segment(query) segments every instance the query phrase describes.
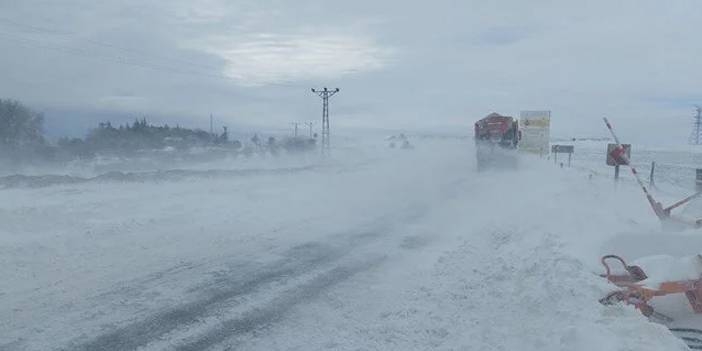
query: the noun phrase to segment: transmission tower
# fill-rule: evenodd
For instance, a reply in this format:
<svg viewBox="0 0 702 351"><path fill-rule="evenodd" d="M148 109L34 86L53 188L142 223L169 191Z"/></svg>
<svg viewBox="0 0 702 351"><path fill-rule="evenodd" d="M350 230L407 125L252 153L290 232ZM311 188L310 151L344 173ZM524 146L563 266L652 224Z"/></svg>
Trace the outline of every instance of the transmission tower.
<svg viewBox="0 0 702 351"><path fill-rule="evenodd" d="M309 127L309 137L312 138L313 136L313 126L314 122L311 121L303 123Z"/></svg>
<svg viewBox="0 0 702 351"><path fill-rule="evenodd" d="M694 118L693 129L690 138L690 143L694 145L700 145L702 142L702 107L698 106L695 106L696 110L696 114Z"/></svg>
<svg viewBox="0 0 702 351"><path fill-rule="evenodd" d="M323 101L322 122L322 153L328 152L330 148L330 137L329 114L329 98L340 91L339 87L333 90L330 90L325 87L323 90L317 90L313 88L311 92L315 93L321 97Z"/></svg>

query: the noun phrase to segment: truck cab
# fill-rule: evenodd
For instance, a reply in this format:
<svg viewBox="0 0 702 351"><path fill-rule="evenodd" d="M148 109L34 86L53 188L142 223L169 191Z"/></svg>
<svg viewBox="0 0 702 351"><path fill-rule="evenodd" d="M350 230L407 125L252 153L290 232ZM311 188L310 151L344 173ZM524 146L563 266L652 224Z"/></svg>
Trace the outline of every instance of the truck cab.
<svg viewBox="0 0 702 351"><path fill-rule="evenodd" d="M517 156L515 151L521 138L518 121L514 118L509 116L504 116L497 113L492 113L476 122L474 126L474 136L475 140L478 165L479 170L487 167L491 167L503 168L500 166L516 167Z"/></svg>

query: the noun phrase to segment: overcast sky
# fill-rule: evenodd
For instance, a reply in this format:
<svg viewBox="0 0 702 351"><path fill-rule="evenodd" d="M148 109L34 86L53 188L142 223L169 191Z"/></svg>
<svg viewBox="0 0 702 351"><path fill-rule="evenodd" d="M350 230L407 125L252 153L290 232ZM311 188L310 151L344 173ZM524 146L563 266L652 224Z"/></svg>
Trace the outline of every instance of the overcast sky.
<svg viewBox="0 0 702 351"><path fill-rule="evenodd" d="M343 90L332 101L332 128L371 127L403 129L463 129L470 135L473 122L492 111L517 116L520 110L552 110L553 136L604 136L601 116L609 116L625 137L636 142L686 143L696 103L702 104L702 28L702 1L518 1L280 0L135 0L113 1L77 0L50 1L28 0L0 0L0 97L18 99L47 114L50 128L64 132L82 131L105 118L131 118L139 114L205 128L211 112L220 124L235 126L268 126L285 129L294 121L320 120L321 103L308 89L315 87L338 87Z"/></svg>

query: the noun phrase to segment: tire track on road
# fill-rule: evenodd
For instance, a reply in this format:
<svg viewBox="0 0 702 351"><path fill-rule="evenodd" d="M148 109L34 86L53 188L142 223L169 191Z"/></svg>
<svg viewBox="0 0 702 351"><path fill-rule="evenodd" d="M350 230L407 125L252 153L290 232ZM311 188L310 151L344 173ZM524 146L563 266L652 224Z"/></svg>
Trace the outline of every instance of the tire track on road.
<svg viewBox="0 0 702 351"><path fill-rule="evenodd" d="M326 290L339 283L348 279L354 275L378 265L385 261L385 256L364 262L334 268L319 275L310 281L288 291L263 307L246 312L242 316L222 322L219 326L192 340L174 348L175 351L201 351L222 343L230 339L270 325L284 318L292 309L300 304L310 301ZM230 350L237 347L234 345L228 345Z"/></svg>
<svg viewBox="0 0 702 351"><path fill-rule="evenodd" d="M144 319L103 334L85 342L76 342L61 350L134 350L182 326L198 322L200 318L216 311L234 299L253 293L266 284L291 280L323 265L332 263L347 255L355 248L365 244L378 237L385 228L380 228L376 231L367 231L357 234L344 236L342 240L336 240L336 245L314 242L307 243L293 247L284 253L285 258L278 260L252 272L232 272L233 279L218 279L213 286L203 286L202 289L209 292L208 296L158 312ZM244 279L235 279L243 275Z"/></svg>
<svg viewBox="0 0 702 351"><path fill-rule="evenodd" d="M308 242L293 247L282 253L283 258L267 264L260 268L247 271L235 268L213 280L201 285L197 290L203 291L204 297L156 312L147 317L96 336L77 339L59 350L94 351L102 351L135 350L163 337L179 328L197 323L203 318L216 312L233 303L238 304L236 299L248 296L267 285L277 283L286 283L339 260L351 253L357 248L377 240L391 232L397 223L406 224L423 216L429 208L423 205L407 205L401 212L402 216L390 215L382 215L370 221L353 231L348 231L328 237L322 242ZM266 318L259 316L252 325L261 325ZM230 322L236 325L244 322Z"/></svg>

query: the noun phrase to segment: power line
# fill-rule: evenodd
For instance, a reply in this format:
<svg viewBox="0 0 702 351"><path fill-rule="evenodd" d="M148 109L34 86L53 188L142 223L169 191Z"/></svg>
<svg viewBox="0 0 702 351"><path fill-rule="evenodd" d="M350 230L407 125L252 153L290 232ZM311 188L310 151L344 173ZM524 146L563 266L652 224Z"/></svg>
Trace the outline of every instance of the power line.
<svg viewBox="0 0 702 351"><path fill-rule="evenodd" d="M314 89L315 88L311 89L313 93L315 93L322 98L323 102L322 117L322 153L328 153L330 149L330 135L329 112L329 98L331 97L340 91L339 87L333 90L326 89L326 87L319 91Z"/></svg>
<svg viewBox="0 0 702 351"><path fill-rule="evenodd" d="M156 65L152 63L138 62L138 61L106 55L97 54L93 52L82 49L55 45L48 45L37 40L33 39L13 37L4 32L0 32L0 36L7 40L22 44L28 48L36 48L50 50L64 54L90 59L130 66L145 68L158 71L163 71L171 73L190 75L233 81L232 78L222 75L205 73L194 71L190 71L163 65Z"/></svg>
<svg viewBox="0 0 702 351"><path fill-rule="evenodd" d="M303 123L309 127L309 137L312 138L313 136L313 126L314 122L311 121Z"/></svg>
<svg viewBox="0 0 702 351"><path fill-rule="evenodd" d="M71 34L68 32L64 32L54 29L47 28L45 27L41 27L20 22L11 19L0 17L0 21L13 26L24 29L36 32L40 32L56 34Z"/></svg>
<svg viewBox="0 0 702 351"><path fill-rule="evenodd" d="M0 38L17 43L26 48L51 50L57 52L68 55L118 64L177 74L196 76L233 82L241 83L231 77L222 74L205 72L178 67L170 66L148 62L140 61L133 58L117 57L110 55L106 55L83 49L58 45L48 45L40 40L17 36L15 33L0 32ZM290 87L301 87L301 84L296 84L281 82L270 82L265 84L267 86ZM118 47L111 44L101 43L106 46ZM137 51L129 49L122 49L126 51Z"/></svg>
<svg viewBox="0 0 702 351"><path fill-rule="evenodd" d="M5 18L0 17L0 23L31 31L35 33L40 33L49 34L57 36L72 37L76 39L93 45L139 55L149 59L149 55L153 59L168 61L209 69L218 70L222 68L218 66L210 65L190 61L179 58L161 55L137 49L125 47L107 42L82 37L78 34L74 32L60 31L60 30L43 27L39 27L26 24Z"/></svg>

